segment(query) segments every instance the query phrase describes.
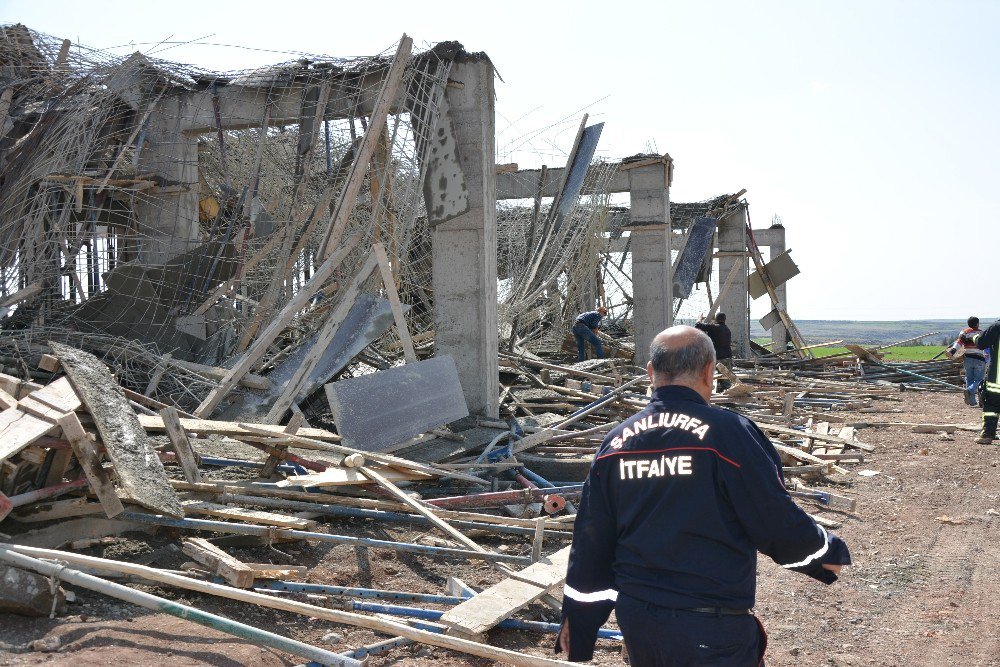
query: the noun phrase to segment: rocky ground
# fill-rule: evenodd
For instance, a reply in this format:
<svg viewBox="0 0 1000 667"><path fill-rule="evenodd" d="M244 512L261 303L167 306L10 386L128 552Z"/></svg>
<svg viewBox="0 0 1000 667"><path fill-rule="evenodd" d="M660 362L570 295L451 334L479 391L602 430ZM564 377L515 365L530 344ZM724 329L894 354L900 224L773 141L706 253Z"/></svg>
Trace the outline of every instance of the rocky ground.
<svg viewBox="0 0 1000 667"><path fill-rule="evenodd" d="M848 541L855 561L837 584L828 587L761 560L757 612L771 636L766 660L771 667L810 665L1000 665L1000 447L974 445L975 434L959 431L949 440L935 434L913 434L907 426L861 428L857 438L878 448L833 491L858 498L858 509L853 515L820 512L843 523L836 532ZM0 665L219 665L294 665L298 660L172 617L132 607L80 589L66 616L52 620L0 615ZM454 562L383 551L324 545L282 545L232 551L249 562L297 563L311 566L308 581L439 594L448 576L458 576L476 588L500 579L490 565ZM149 591L336 651L346 650L382 639L369 631L151 586ZM848 415L849 419L868 422L975 422L980 413L964 406L959 395L910 393L900 402L876 402L887 412ZM186 558L173 548L179 536L135 534L92 549L88 553L176 568ZM414 644L371 659L369 665L490 665L491 661ZM330 523L330 531L409 540L438 539L425 532L340 520ZM551 655L552 636L494 630L490 643L539 655ZM594 665L622 665L615 642L601 640ZM530 549L525 542L477 535L484 545L523 554ZM539 605L529 615L540 620L547 612ZM873 477L857 476L859 470L878 471ZM309 601L337 605L339 600Z"/></svg>

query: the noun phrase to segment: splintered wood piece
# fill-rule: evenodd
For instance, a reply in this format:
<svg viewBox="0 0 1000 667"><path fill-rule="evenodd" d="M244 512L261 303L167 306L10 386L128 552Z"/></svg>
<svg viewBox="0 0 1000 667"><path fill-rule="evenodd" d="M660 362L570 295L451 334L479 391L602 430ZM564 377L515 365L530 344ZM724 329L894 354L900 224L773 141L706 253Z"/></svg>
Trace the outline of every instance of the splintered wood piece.
<svg viewBox="0 0 1000 667"><path fill-rule="evenodd" d="M45 482L46 487L53 486L61 482L72 462L74 454L72 448L56 449L49 467Z"/></svg>
<svg viewBox="0 0 1000 667"><path fill-rule="evenodd" d="M164 469L127 399L107 367L93 355L49 340L48 346L60 361L68 379L93 419L126 499L159 513L180 518L183 513L175 493L169 483Z"/></svg>
<svg viewBox="0 0 1000 667"><path fill-rule="evenodd" d="M68 413L58 420L58 425L62 430L82 468L89 482L91 490L96 494L107 516L112 518L124 512L124 508L117 494L113 485L102 467L93 442L84 429L75 413Z"/></svg>
<svg viewBox="0 0 1000 667"><path fill-rule="evenodd" d="M254 579L285 579L289 577L300 577L305 576L309 569L305 566L247 563L246 565L252 569L254 574Z"/></svg>
<svg viewBox="0 0 1000 667"><path fill-rule="evenodd" d="M177 410L173 407L167 407L159 412L169 439L177 456L186 480L191 483L196 483L202 481L198 464L198 457L180 423Z"/></svg>
<svg viewBox="0 0 1000 667"><path fill-rule="evenodd" d="M253 586L255 575L254 569L226 553L203 538L188 538L183 541L182 552L196 561L208 567L216 574L222 577L231 585L237 588L247 589Z"/></svg>
<svg viewBox="0 0 1000 667"><path fill-rule="evenodd" d="M182 506L185 513L211 516L256 524L303 530L315 526L317 522L309 520L268 512L241 508L203 501L183 501Z"/></svg>
<svg viewBox="0 0 1000 667"><path fill-rule="evenodd" d="M197 434L201 436L214 435L222 435L240 439L250 438L259 440L262 436L279 438L286 434L283 426L270 424L246 424L217 420L209 420L181 417L180 422L183 429L190 434ZM328 430L316 428L300 428L296 435L318 441L326 441L335 442L340 440L339 436ZM138 415L139 423L149 432L161 432L165 430L162 418L158 415ZM305 449L323 449L323 447L310 447L309 444L296 443L297 447Z"/></svg>

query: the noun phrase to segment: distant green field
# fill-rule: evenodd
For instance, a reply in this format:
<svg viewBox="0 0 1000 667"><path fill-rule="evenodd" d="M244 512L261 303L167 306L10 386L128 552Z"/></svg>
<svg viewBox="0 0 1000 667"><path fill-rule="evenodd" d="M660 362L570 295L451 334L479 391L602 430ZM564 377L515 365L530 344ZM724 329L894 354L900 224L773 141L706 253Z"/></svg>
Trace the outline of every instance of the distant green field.
<svg viewBox="0 0 1000 667"><path fill-rule="evenodd" d="M885 351L884 361L922 361L929 360L942 351L944 347L927 345L928 346L902 346L890 348ZM823 357L848 352L847 347L826 347L824 348L817 348L812 351L816 357Z"/></svg>

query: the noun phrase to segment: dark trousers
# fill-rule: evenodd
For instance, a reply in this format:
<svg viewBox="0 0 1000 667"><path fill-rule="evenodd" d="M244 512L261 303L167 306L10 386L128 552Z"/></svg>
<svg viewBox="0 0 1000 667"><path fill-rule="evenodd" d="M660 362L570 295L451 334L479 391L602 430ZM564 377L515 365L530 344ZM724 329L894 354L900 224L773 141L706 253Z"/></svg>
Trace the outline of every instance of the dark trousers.
<svg viewBox="0 0 1000 667"><path fill-rule="evenodd" d="M593 344L597 358L604 358L603 350L601 342L598 336L590 328L583 324L579 323L574 325L572 332L576 342L578 353L578 361L582 361L586 360L586 342L588 341Z"/></svg>
<svg viewBox="0 0 1000 667"><path fill-rule="evenodd" d="M1000 414L1000 393L984 390L981 395L983 411L983 424L981 436L996 439L997 435L998 417Z"/></svg>
<svg viewBox="0 0 1000 667"><path fill-rule="evenodd" d="M762 627L753 615L724 615L669 609L619 594L615 609L618 624L622 631L632 667L757 667L763 665L763 656L767 641Z"/></svg>

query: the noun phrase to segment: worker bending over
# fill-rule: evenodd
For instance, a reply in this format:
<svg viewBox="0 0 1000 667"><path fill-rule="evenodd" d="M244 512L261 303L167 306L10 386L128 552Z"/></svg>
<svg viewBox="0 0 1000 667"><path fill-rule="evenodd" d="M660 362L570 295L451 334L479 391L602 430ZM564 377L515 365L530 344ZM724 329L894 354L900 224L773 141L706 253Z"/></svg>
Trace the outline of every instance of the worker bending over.
<svg viewBox="0 0 1000 667"><path fill-rule="evenodd" d="M604 358L603 348L600 340L597 335L603 318L608 312L606 308L600 307L595 311L591 311L579 314L576 318L572 331L576 342L578 353L578 361L584 361L586 357L586 342L590 342L594 346L596 358Z"/></svg>

